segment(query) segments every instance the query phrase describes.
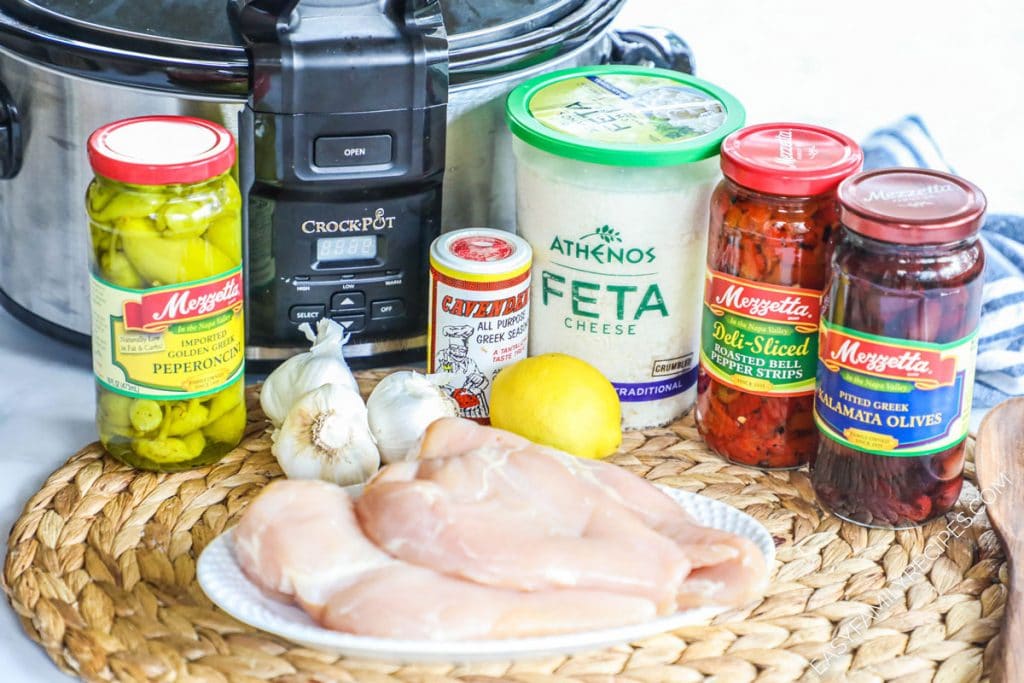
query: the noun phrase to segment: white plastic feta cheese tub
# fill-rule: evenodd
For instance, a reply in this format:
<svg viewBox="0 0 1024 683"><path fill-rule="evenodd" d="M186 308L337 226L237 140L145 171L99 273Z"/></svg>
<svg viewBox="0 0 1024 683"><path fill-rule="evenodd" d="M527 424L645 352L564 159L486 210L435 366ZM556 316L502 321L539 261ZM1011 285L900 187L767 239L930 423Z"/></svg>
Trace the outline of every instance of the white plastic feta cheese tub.
<svg viewBox="0 0 1024 683"><path fill-rule="evenodd" d="M593 66L557 72L527 81L511 93L505 110L515 141L518 232L533 248L534 262L531 298L529 354L560 352L581 358L598 368L615 385L622 403L624 428L635 429L664 425L684 414L695 400L710 195L719 179L720 141L744 124L744 109L732 95L704 81L672 71L622 66Z"/></svg>

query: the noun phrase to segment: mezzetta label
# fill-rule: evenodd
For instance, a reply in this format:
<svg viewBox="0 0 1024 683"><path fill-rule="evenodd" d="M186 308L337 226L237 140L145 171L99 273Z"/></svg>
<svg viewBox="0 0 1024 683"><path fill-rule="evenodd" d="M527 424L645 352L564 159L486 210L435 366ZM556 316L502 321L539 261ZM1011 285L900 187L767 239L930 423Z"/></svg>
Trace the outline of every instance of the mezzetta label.
<svg viewBox="0 0 1024 683"><path fill-rule="evenodd" d="M876 336L848 329L822 321L820 333L818 379L815 403L815 418L823 434L851 449L885 456L918 456L945 450L962 441L967 436L976 349L976 333L948 344L932 344Z"/></svg>
<svg viewBox="0 0 1024 683"><path fill-rule="evenodd" d="M143 294L139 299L125 301L123 305L125 329L133 331L160 332L177 323L201 319L229 309L242 310L242 276L239 270L231 274L217 278L207 283L181 286Z"/></svg>
<svg viewBox="0 0 1024 683"><path fill-rule="evenodd" d="M114 286L94 274L91 279L93 362L96 379L107 388L120 393L156 399L184 399L212 394L235 382L243 371L244 355L243 285L240 266L210 279L148 290L130 290Z"/></svg>
<svg viewBox="0 0 1024 683"><path fill-rule="evenodd" d="M809 395L814 391L818 323L821 294L816 290L762 284L709 269L706 280L701 345L701 365L707 373L723 384L743 391L774 396L790 396Z"/></svg>
<svg viewBox="0 0 1024 683"><path fill-rule="evenodd" d="M849 333L837 327L823 326L820 336L821 362L831 371L835 372L842 368L879 377L911 381L919 388L932 388L952 385L956 379L957 365L956 359L943 351L902 342L895 346L889 341L880 341L873 338Z"/></svg>

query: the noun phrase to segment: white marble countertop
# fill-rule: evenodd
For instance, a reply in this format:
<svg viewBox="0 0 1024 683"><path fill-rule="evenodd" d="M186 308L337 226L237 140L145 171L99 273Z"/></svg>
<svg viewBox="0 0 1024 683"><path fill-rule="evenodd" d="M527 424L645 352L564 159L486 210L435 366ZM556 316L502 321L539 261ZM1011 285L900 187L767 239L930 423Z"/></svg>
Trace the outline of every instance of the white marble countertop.
<svg viewBox="0 0 1024 683"><path fill-rule="evenodd" d="M674 28L690 42L697 55L698 74L733 91L747 105L749 122L794 119L833 126L857 138L910 112L922 115L956 169L986 190L992 211L1024 212L1024 194L1020 190L1019 160L1024 150L1024 129L1017 122L1024 94L1024 4L1005 0L981 0L967 4L953 0L899 2L872 0L836 5L808 0L781 0L769 4L738 0L686 4L675 0L630 0L621 19L625 24L656 24ZM0 551L5 557L7 532L28 498L69 455L95 438L93 419L93 386L88 353L45 338L0 311L0 461L3 467L0 488ZM68 680L25 635L6 600L0 610L0 659L3 683L54 683Z"/></svg>
<svg viewBox="0 0 1024 683"><path fill-rule="evenodd" d="M3 445L0 451L0 551L5 558L8 533L27 500L40 488L48 475L56 469L73 453L96 438L91 357L87 350L73 348L52 340L22 325L4 311L0 311L0 441ZM43 650L28 639L8 602L4 599L0 608L0 660L3 664L2 680L9 683L46 683L71 680L57 670Z"/></svg>

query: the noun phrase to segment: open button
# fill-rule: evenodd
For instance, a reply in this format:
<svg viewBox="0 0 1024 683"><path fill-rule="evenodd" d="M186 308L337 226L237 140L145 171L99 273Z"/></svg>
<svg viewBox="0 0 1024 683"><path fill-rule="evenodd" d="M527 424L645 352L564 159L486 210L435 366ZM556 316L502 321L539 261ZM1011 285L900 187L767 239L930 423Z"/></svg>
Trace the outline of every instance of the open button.
<svg viewBox="0 0 1024 683"><path fill-rule="evenodd" d="M388 135L373 135L369 136L319 137L314 142L314 162L317 167L327 168L387 164L391 162L392 152L392 137Z"/></svg>

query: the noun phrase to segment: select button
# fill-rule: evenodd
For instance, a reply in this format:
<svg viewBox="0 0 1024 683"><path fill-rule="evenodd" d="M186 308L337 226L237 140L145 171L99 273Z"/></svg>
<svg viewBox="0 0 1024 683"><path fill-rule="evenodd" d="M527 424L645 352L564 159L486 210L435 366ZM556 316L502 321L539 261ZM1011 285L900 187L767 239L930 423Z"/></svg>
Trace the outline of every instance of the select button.
<svg viewBox="0 0 1024 683"><path fill-rule="evenodd" d="M289 319L293 322L298 323L315 321L323 317L325 313L325 307L322 305L298 305L290 308L289 313Z"/></svg>
<svg viewBox="0 0 1024 683"><path fill-rule="evenodd" d="M403 317L405 314L405 306L403 301L399 299L376 301L371 304L371 318L375 320Z"/></svg>
<svg viewBox="0 0 1024 683"><path fill-rule="evenodd" d="M332 168L369 165L389 164L392 159L392 137L388 135L372 135L368 136L320 137L314 141L314 164L322 168Z"/></svg>

